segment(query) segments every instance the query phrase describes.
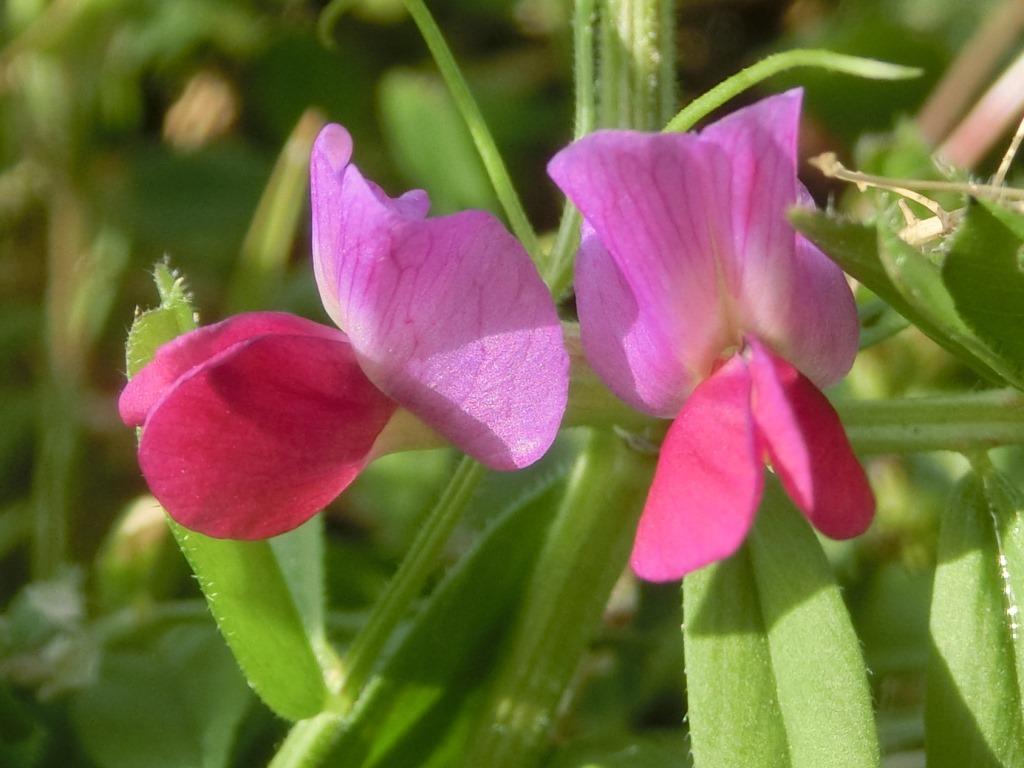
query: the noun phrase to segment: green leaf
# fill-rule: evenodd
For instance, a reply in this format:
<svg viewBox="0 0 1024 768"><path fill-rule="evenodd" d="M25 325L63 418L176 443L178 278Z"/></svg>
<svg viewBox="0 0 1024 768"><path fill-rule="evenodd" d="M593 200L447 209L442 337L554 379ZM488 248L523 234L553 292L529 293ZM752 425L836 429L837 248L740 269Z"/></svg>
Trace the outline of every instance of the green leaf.
<svg viewBox="0 0 1024 768"><path fill-rule="evenodd" d="M1004 478L988 468L981 477L973 471L958 484L942 519L930 623L933 645L928 675L926 711L926 741L929 765L938 768L1024 766L1024 721L1022 717L1024 670L1024 644L1017 601L1024 595L1024 506L1019 495Z"/></svg>
<svg viewBox="0 0 1024 768"><path fill-rule="evenodd" d="M770 481L756 524L743 548L731 558L689 575L684 581L684 637L691 737L696 765L717 768L732 766L805 766L817 768L864 767L878 764L878 748L865 670L858 642L830 568L814 533L776 485Z"/></svg>
<svg viewBox="0 0 1024 768"><path fill-rule="evenodd" d="M461 717L464 722L473 712L471 693L480 689L487 679L480 671L492 665L497 646L522 593L551 517L551 509L561 484L552 479L501 515L430 597L421 614L413 620L406 635L372 681L357 706L351 724L327 764L378 766L423 765L431 752L444 747L443 737Z"/></svg>
<svg viewBox="0 0 1024 768"><path fill-rule="evenodd" d="M965 221L952 239L952 246L943 264L942 275L957 310L969 326L1016 372L1024 371L1024 334L1020 331L1024 323L1024 263L1022 259L1022 239L989 206L973 205L968 210Z"/></svg>
<svg viewBox="0 0 1024 768"><path fill-rule="evenodd" d="M275 541L244 542L214 539L187 530L167 518L173 534L197 578L219 628L251 686L271 709L284 718L298 720L322 711L329 696L320 664L333 665L333 656L323 634L322 524L313 521ZM195 317L183 279L163 264L156 266L154 277L161 299L160 307L140 315L129 334L128 361L130 375L147 362L159 346L195 326Z"/></svg>
<svg viewBox="0 0 1024 768"><path fill-rule="evenodd" d="M111 652L104 658L98 682L74 698L71 718L88 755L102 768L223 768L228 765L236 730L252 698L230 655L210 626L183 625L170 630L149 649Z"/></svg>
<svg viewBox="0 0 1024 768"><path fill-rule="evenodd" d="M898 238L883 221L875 228L819 211L801 208L791 210L789 216L793 226L813 242L845 271L873 292L935 341L991 382L1024 386L1024 380L1013 371L964 325L953 308L938 268L930 265L922 254ZM893 273L887 271L882 251ZM898 285L893 275L901 281Z"/></svg>
<svg viewBox="0 0 1024 768"><path fill-rule="evenodd" d="M174 536L194 572L220 630L252 687L269 707L284 718L298 720L321 712L327 700L327 691L318 661L318 643L307 632L300 605L294 596L283 566L270 541L233 541L210 538L188 530L168 519ZM292 584L306 577L293 577Z"/></svg>

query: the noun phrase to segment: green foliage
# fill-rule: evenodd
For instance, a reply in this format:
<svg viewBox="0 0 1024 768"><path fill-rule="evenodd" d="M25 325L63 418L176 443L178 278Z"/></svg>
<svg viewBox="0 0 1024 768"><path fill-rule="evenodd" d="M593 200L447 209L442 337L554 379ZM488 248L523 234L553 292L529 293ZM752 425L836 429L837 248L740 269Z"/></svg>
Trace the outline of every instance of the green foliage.
<svg viewBox="0 0 1024 768"><path fill-rule="evenodd" d="M1016 766L1024 764L1024 639L1020 627L1019 600L1024 593L1024 502L1016 489L989 466L964 478L954 491L942 520L930 622L933 645L928 674L926 726L929 765L938 768L961 766Z"/></svg>
<svg viewBox="0 0 1024 768"><path fill-rule="evenodd" d="M697 766L877 766L878 746L861 650L830 568L811 529L773 481L770 485L747 544L734 556L684 578L684 640L691 737Z"/></svg>
<svg viewBox="0 0 1024 768"><path fill-rule="evenodd" d="M459 746L445 743L446 729L474 715L478 695L487 679L480 669L490 669L509 629L509 617L517 608L550 521L550 508L563 486L552 478L513 504L489 526L475 546L443 580L419 614L413 619L402 641L374 677L333 755L338 764L401 767L415 761L425 764L427 756Z"/></svg>
<svg viewBox="0 0 1024 768"><path fill-rule="evenodd" d="M1007 210L1000 218L988 206L972 205L963 223L953 239L942 268L942 277L963 320L1001 358L1017 372L1024 372L1024 292L1024 236L1005 224L1001 219L1020 220L1021 216Z"/></svg>
<svg viewBox="0 0 1024 768"><path fill-rule="evenodd" d="M97 682L74 698L71 718L87 752L100 768L135 768L141 765L153 768L223 768L228 765L237 729L252 697L231 656L212 627L205 625L181 625L167 632L148 647L113 651L104 658Z"/></svg>

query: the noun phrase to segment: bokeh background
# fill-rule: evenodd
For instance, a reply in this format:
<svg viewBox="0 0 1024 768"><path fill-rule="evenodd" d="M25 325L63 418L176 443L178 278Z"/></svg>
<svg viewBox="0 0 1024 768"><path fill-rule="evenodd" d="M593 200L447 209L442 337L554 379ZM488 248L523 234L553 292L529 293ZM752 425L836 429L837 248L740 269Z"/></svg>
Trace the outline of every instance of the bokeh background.
<svg viewBox="0 0 1024 768"><path fill-rule="evenodd" d="M309 266L306 156L318 128L326 120L344 123L354 135L356 163L393 194L415 186L429 191L436 214L476 206L500 212L474 148L400 0L351 0L329 4L290 0L6 0L0 20L0 766L244 766L264 764L286 728L250 695L209 621L198 591L146 491L134 460L135 435L117 419L116 398L124 379L124 340L137 308L155 304L152 267L164 258L187 278L204 323L244 309L285 309L325 322ZM803 151L835 150L846 159L864 157L872 137L913 116L994 3L983 0L679 0L676 29L680 104L768 52L791 47L821 47L923 67L919 80L880 84L805 71L769 82L759 93L803 83L808 89ZM880 518L868 537L832 551L866 652L887 751L911 750L921 744L920 712L936 512L956 471L955 460L943 456L873 460L870 471L881 501ZM436 0L429 4L463 67L536 227L553 231L562 204L543 167L571 135L571 7L562 0ZM677 725L684 710L678 649L678 591L632 586L609 612L607 632L583 672L579 705L558 731L570 746L619 723L652 731ZM383 585L453 463L449 452L436 451L381 461L327 511L332 632L343 643ZM934 345L911 330L863 354L846 388L854 396L879 397L941 390L973 379ZM806 181L821 201L842 204L843 191L804 167ZM484 520L502 497L500 479L485 488L472 513ZM568 749L558 765L582 765Z"/></svg>

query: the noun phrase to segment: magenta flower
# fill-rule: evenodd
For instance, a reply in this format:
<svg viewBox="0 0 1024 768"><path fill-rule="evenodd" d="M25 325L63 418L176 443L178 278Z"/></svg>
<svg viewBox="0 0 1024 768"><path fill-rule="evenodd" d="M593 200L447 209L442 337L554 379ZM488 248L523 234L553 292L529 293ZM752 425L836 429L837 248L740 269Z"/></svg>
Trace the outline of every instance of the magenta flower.
<svg viewBox="0 0 1024 768"><path fill-rule="evenodd" d="M418 420L491 468L507 470L529 465L544 454L557 433L568 395L568 360L553 302L523 248L492 215L475 210L428 220L429 197L419 189L392 200L350 164L352 141L342 126L328 125L318 137L311 156L314 268L324 307L342 331L283 313L246 313L184 335L161 348L152 361L129 382L119 399L120 414L128 425L144 427L139 449L139 463L152 491L175 520L189 528L218 538L255 539L280 534L304 522L345 489L371 459L409 442L400 425Z"/></svg>
<svg viewBox="0 0 1024 768"><path fill-rule="evenodd" d="M853 298L840 270L786 223L786 209L810 198L796 177L796 149L801 92L791 91L740 110L693 135L603 131L585 137L560 152L549 165L549 174L582 212L586 223L576 269L576 289L583 347L590 364L617 395L641 411L674 420L667 433L634 544L631 563L639 577L656 581L673 580L736 551L749 531L762 493L766 459L816 529L835 539L863 533L873 517L874 500L863 471L851 451L837 415L817 387L836 382L850 369L857 350L858 326Z"/></svg>

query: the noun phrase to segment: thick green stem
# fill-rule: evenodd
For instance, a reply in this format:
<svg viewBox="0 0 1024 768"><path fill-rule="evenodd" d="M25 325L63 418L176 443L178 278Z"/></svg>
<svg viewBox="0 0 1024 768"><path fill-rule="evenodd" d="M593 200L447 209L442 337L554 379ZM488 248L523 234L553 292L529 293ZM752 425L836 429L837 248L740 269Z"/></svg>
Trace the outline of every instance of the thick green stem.
<svg viewBox="0 0 1024 768"><path fill-rule="evenodd" d="M598 127L626 126L651 131L662 125L675 108L674 17L675 0L586 0L574 2L574 57L576 104L574 138L578 139ZM581 216L567 201L556 240L542 273L557 298L571 282L573 255L578 245ZM600 43L600 55L595 50L595 39Z"/></svg>
<svg viewBox="0 0 1024 768"><path fill-rule="evenodd" d="M506 214L512 231L525 248L539 268L543 265L542 254L537 238L514 187L504 162L479 108L439 28L422 0L404 0L407 10L417 25L468 128L500 202Z"/></svg>
<svg viewBox="0 0 1024 768"><path fill-rule="evenodd" d="M527 589L508 652L504 655L496 683L470 737L462 765L495 768L521 768L535 764L542 751L563 695L596 629L612 588L625 566L641 504L653 467L653 460L630 449L618 436L606 431L595 431L576 465Z"/></svg>
<svg viewBox="0 0 1024 768"><path fill-rule="evenodd" d="M947 450L967 453L999 446L1024 444L1024 395L1015 390L1004 389L960 395L868 401L842 400L834 403L842 419L854 449L863 454L920 452L924 451Z"/></svg>
<svg viewBox="0 0 1024 768"><path fill-rule="evenodd" d="M574 116L574 139L580 138L595 129L597 122L597 114L594 34L597 23L596 0L575 0L573 17L575 111ZM571 283L573 256L579 242L579 234L582 218L579 212L571 202L566 201L555 242L541 272L556 299Z"/></svg>

